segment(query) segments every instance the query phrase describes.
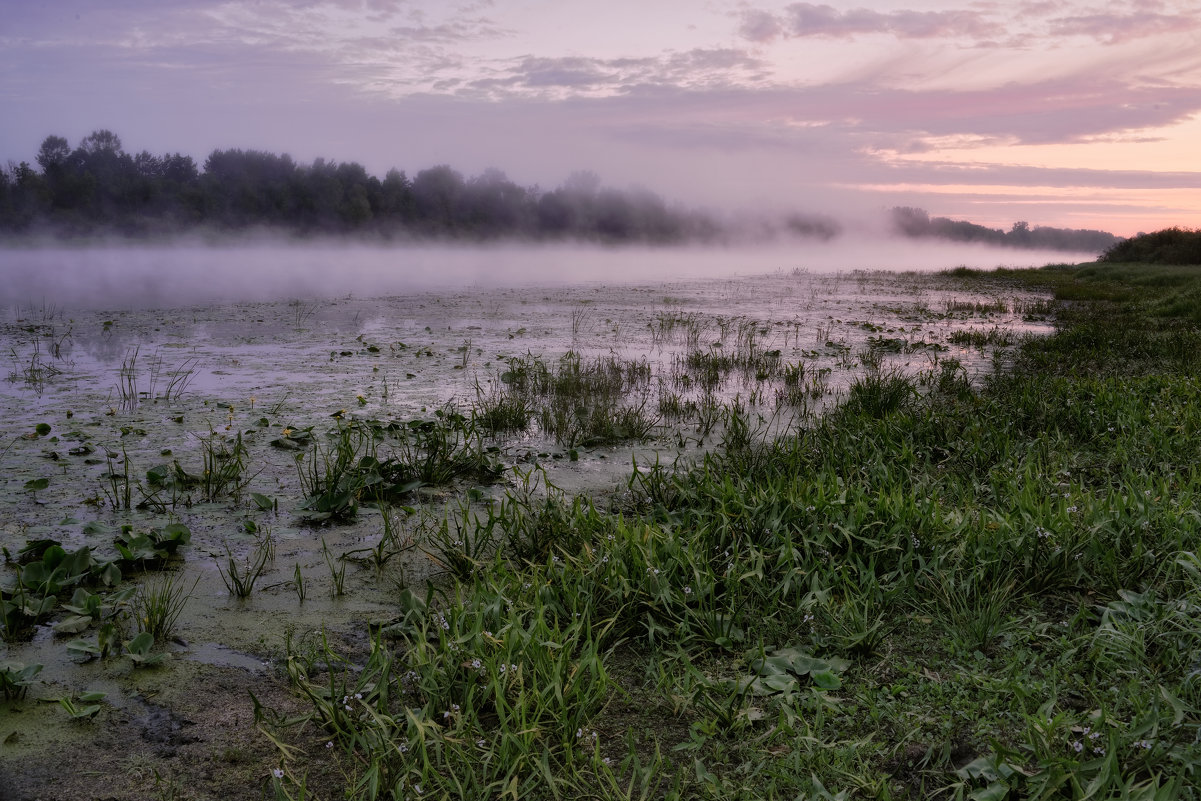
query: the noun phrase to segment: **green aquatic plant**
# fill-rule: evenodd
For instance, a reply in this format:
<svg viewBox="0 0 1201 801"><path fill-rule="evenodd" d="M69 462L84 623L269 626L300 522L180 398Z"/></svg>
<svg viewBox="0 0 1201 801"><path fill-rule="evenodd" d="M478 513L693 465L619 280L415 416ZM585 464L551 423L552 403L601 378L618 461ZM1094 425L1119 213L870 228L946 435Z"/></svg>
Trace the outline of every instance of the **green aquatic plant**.
<svg viewBox="0 0 1201 801"><path fill-rule="evenodd" d="M472 415L475 423L483 430L493 435L497 435L524 431L530 424L534 411L528 397L506 391L503 383L492 384L487 391L477 381L475 385L476 401L472 409Z"/></svg>
<svg viewBox="0 0 1201 801"><path fill-rule="evenodd" d="M299 603L303 604L306 597L306 583L299 563L296 563L294 569L293 588L298 598Z"/></svg>
<svg viewBox="0 0 1201 801"><path fill-rule="evenodd" d="M135 533L130 525L123 526L121 532L114 538L113 543L119 555L119 560L125 567L145 570L161 568L168 560L178 557L180 548L187 546L191 541L191 530L183 523L169 523L162 527Z"/></svg>
<svg viewBox="0 0 1201 801"><path fill-rule="evenodd" d="M330 551L324 539L322 539L322 554L331 575L331 597L337 598L345 595L345 580L346 562L345 555L335 558Z"/></svg>
<svg viewBox="0 0 1201 801"><path fill-rule="evenodd" d="M106 692L84 692L77 697L63 696L57 699L59 706L66 711L69 717L74 720L92 719L103 709L100 703L107 695Z"/></svg>
<svg viewBox="0 0 1201 801"><path fill-rule="evenodd" d="M123 614L128 610L130 602L137 590L134 585L125 585L111 592L92 592L82 587L76 588L70 600L61 604L62 609L72 614L54 623L55 632L59 634L76 634Z"/></svg>
<svg viewBox="0 0 1201 801"><path fill-rule="evenodd" d="M382 529L379 539L374 547L349 550L341 555L341 560L352 560L369 563L381 572L391 559L417 547L413 539L405 535L392 507L380 505ZM417 511L412 507L400 507L399 511L411 516Z"/></svg>
<svg viewBox="0 0 1201 801"><path fill-rule="evenodd" d="M340 421L333 443L327 448L314 447L307 462L301 458L297 463L305 499L302 509L308 522L347 521L356 517L360 502L391 503L425 485L442 485L464 478L486 481L494 481L501 471L495 457L495 448L483 446L480 430L474 420L451 409L438 409L431 418L384 424L376 422Z"/></svg>
<svg viewBox="0 0 1201 801"><path fill-rule="evenodd" d="M123 446L121 464L123 469L119 474L115 468L113 460L116 456L112 451L108 452L108 469L102 478L107 482L101 486L110 507L117 510L133 508L132 497L132 491L137 482L131 481L131 467L128 455Z"/></svg>
<svg viewBox="0 0 1201 801"><path fill-rule="evenodd" d="M81 657L85 660L90 660L96 658L105 659L110 655L119 654L122 646L123 630L122 621L118 618L103 623L99 627L94 638L88 639L78 639L68 642L65 647L71 654Z"/></svg>
<svg viewBox="0 0 1201 801"><path fill-rule="evenodd" d="M43 668L41 664L26 665L19 662L7 661L0 664L0 692L5 700L23 698L30 687L38 681L37 677Z"/></svg>
<svg viewBox="0 0 1201 801"><path fill-rule="evenodd" d="M227 545L224 565L219 560L217 564L219 573L229 593L238 598L248 598L253 592L255 585L266 569L271 553L270 538L264 538L256 543L244 560L237 560Z"/></svg>
<svg viewBox="0 0 1201 801"><path fill-rule="evenodd" d="M199 577L194 580L190 588L186 587L177 574L169 573L162 573L147 579L138 585L130 601L130 610L135 620L138 631L149 634L154 640L165 641L172 636L177 622L187 602L199 582Z"/></svg>
<svg viewBox="0 0 1201 801"><path fill-rule="evenodd" d="M148 667L160 664L167 658L165 653L151 653L156 639L150 631L143 631L124 643L125 654L129 656L135 667Z"/></svg>

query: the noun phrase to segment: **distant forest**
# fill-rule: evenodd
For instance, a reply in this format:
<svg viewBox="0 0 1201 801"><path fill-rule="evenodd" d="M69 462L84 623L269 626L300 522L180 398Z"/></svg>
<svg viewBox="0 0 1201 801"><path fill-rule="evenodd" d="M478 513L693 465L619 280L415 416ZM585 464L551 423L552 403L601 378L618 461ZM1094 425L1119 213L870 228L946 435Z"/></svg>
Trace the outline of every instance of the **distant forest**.
<svg viewBox="0 0 1201 801"><path fill-rule="evenodd" d="M651 191L608 189L589 171L574 174L553 190L519 186L494 168L470 178L443 164L409 175L394 168L379 179L358 163L317 160L308 165L296 163L289 155L242 149L214 150L200 167L186 154L125 153L118 135L101 129L83 138L74 149L64 137L49 135L42 143L33 166L23 161L0 169L0 238L18 241L43 237L82 239L97 237L152 238L199 232L276 231L299 235L351 235L390 239L514 239L660 243L763 240L785 236L830 239L842 232L838 222L827 216L796 214L776 219L732 222L702 211L670 205ZM930 217L921 209L893 209L896 232L909 236L985 242L1002 245L1101 252L1119 240L1105 232L1029 227L1020 222L1008 233L968 223Z"/></svg>
<svg viewBox="0 0 1201 801"><path fill-rule="evenodd" d="M892 222L897 232L913 238L929 237L964 242L978 242L1001 246L1101 253L1121 242L1121 238L1105 231L1082 229L1070 229L1036 226L1032 228L1027 222L1015 222L1008 232L964 221L958 221L943 217L931 217L923 209L908 207L892 208Z"/></svg>

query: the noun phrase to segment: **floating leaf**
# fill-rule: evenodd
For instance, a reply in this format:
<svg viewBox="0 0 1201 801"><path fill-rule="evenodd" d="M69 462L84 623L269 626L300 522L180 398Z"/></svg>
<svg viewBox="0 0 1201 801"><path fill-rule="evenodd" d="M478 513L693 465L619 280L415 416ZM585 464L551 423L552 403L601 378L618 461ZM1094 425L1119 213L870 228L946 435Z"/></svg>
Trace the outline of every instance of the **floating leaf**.
<svg viewBox="0 0 1201 801"><path fill-rule="evenodd" d="M86 640L79 639L66 643L67 650L72 652L77 655L81 655L89 657L99 657L101 654L101 648L97 640Z"/></svg>
<svg viewBox="0 0 1201 801"><path fill-rule="evenodd" d="M89 615L73 615L55 624L54 627L55 632L59 634L77 634L86 630L93 623L93 618Z"/></svg>

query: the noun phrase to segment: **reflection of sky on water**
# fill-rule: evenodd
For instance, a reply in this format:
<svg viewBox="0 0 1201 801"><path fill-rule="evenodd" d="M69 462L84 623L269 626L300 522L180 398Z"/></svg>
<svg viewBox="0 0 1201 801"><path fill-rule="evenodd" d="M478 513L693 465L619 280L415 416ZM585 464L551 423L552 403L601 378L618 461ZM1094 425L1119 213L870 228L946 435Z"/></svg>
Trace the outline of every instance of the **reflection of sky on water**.
<svg viewBox="0 0 1201 801"><path fill-rule="evenodd" d="M298 299L120 311L10 306L5 315L3 345L11 364L0 397L32 411L59 404L101 407L120 406L121 367L131 369L144 402L162 396L174 382L188 394L226 403L290 396L302 406L343 405L361 394L377 405L387 382L388 402L415 408L452 401L472 403L477 382L486 387L509 359L531 353L552 361L571 348L586 357L646 358L665 381L674 363L692 348L734 347L734 330L745 321L758 322L757 348L780 351L785 363L805 362L809 370L830 366L833 386L860 367L854 356L873 335L949 346L943 355L983 365L986 355L946 343L951 331L969 327L1025 329L1020 313L982 315L946 314L952 300L995 299L993 295L946 289L920 276L793 271L748 278L664 282L460 288L452 292L417 292L374 298ZM910 370L928 368L933 350L887 355L885 361ZM56 371L41 383L24 380L23 367L36 357ZM663 320L690 320L694 337L685 339L683 323L665 331ZM745 391L746 387L730 385L722 394ZM1012 292L996 296L1011 305Z"/></svg>

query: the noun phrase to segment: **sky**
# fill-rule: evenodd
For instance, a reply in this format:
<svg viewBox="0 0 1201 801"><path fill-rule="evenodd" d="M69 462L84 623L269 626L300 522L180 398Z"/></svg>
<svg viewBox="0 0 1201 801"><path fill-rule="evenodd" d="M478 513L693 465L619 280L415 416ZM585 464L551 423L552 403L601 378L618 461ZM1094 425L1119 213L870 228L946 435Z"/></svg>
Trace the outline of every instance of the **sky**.
<svg viewBox="0 0 1201 801"><path fill-rule="evenodd" d="M924 0L789 2L733 0L0 0L0 161L33 161L42 140L54 133L73 145L97 128L117 132L128 152L185 152L201 163L214 148L240 148L290 153L296 160L358 161L375 174L449 164L469 177L495 166L519 184L553 188L577 170L594 170L609 187L645 187L686 206L733 210L793 210L851 218L902 204L1007 230L1013 222L1106 230L1126 236L1174 225L1201 228L1201 0L1117 0L1113 2Z"/></svg>

